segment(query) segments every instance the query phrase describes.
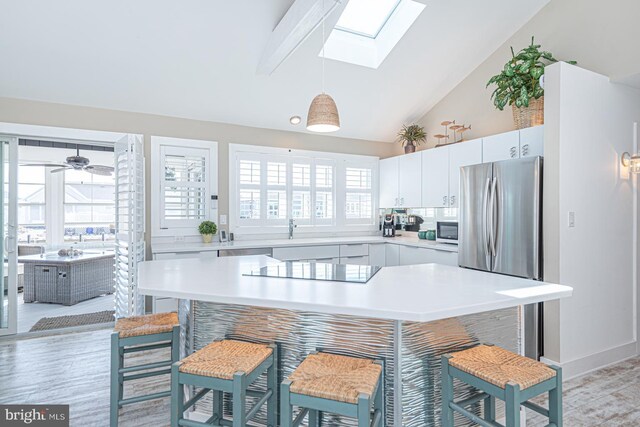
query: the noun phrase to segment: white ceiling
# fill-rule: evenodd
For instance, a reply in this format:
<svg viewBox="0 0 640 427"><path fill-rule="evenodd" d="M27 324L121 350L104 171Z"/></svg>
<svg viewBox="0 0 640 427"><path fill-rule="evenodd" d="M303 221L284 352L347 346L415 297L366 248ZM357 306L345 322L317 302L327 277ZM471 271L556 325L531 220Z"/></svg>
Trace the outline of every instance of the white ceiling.
<svg viewBox="0 0 640 427"><path fill-rule="evenodd" d="M320 90L320 57L321 35L319 29L270 76L258 75L255 71L269 36L291 4L293 0L113 0L104 2L81 0L0 0L0 96L157 114L275 129L304 131L304 123L293 128L287 119L294 114L305 117L310 101ZM377 70L330 60L326 63L326 91L335 98L341 114L342 128L335 136L384 141L392 141L400 124L419 119L550 0L421 0L428 6Z"/></svg>

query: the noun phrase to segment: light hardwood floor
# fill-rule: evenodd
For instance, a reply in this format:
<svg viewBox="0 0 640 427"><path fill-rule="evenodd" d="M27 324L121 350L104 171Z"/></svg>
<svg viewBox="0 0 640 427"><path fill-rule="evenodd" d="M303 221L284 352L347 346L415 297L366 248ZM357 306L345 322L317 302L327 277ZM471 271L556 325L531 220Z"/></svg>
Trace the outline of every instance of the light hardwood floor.
<svg viewBox="0 0 640 427"><path fill-rule="evenodd" d="M109 426L109 363L110 329L27 339L0 338L0 403L33 403L70 404L71 426ZM640 426L640 356L582 377L564 382L565 427L598 426L617 427ZM169 425L169 399L163 399L124 407L120 413L120 426L125 427L159 427ZM127 385L124 393L151 390L157 391L169 386L168 378L157 378ZM168 354L161 351L154 354L140 354L130 362L166 360ZM543 419L529 412L528 426L543 426Z"/></svg>

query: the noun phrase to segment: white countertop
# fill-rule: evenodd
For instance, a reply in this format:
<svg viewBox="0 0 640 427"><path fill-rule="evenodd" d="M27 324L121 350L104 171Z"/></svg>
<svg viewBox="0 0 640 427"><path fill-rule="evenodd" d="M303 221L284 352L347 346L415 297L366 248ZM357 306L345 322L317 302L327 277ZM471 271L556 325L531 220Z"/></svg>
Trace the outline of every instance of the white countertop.
<svg viewBox="0 0 640 427"><path fill-rule="evenodd" d="M18 261L22 263L38 263L49 264L53 263L57 264L60 263L64 264L82 262L98 259L108 258L112 258L116 255L114 251L95 249L97 250L86 250L81 254L73 257L65 256L60 256L55 252L47 252L42 256L38 254L19 256Z"/></svg>
<svg viewBox="0 0 640 427"><path fill-rule="evenodd" d="M454 252L458 251L457 245L449 244L426 240L417 239L417 233L403 232L402 236L387 238L378 235L372 236L348 237L313 238L277 239L253 240L239 240L224 243L214 242L207 244L200 242L181 242L152 244L152 253L169 253L192 252L215 251L229 249L245 249L264 248L327 245L354 244L380 244L387 243L400 245L433 249Z"/></svg>
<svg viewBox="0 0 640 427"><path fill-rule="evenodd" d="M573 293L570 287L436 264L384 267L366 284L242 276L242 273L280 262L266 256L247 256L203 259L194 258L143 262L139 268L139 291L146 295L262 307L286 309L387 319L425 322L568 297Z"/></svg>

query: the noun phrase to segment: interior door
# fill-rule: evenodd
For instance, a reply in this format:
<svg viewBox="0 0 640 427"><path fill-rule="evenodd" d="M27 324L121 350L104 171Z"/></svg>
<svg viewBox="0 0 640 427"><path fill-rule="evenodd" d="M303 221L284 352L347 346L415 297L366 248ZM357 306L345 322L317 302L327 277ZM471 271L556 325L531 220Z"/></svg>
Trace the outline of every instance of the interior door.
<svg viewBox="0 0 640 427"><path fill-rule="evenodd" d="M490 189L492 181L492 172L493 164L486 163L472 166L462 167L460 177L460 200L458 260L460 266L479 270L490 271L492 261L489 249L490 243L489 226L490 220Z"/></svg>
<svg viewBox="0 0 640 427"><path fill-rule="evenodd" d="M3 261L0 265L0 293L1 297L0 312L0 336L16 334L17 330L17 208L17 169L18 159L17 155L18 139L14 137L0 135L0 176L2 180L0 187L0 199L2 203L2 209L0 209L0 245L3 255Z"/></svg>

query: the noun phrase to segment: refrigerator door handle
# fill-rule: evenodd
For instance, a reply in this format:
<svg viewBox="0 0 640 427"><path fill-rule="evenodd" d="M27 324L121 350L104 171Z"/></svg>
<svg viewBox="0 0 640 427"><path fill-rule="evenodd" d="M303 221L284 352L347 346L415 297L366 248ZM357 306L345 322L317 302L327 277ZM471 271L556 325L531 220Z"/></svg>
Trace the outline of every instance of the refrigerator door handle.
<svg viewBox="0 0 640 427"><path fill-rule="evenodd" d="M491 189L491 179L489 176L486 181L485 190L483 198L483 222L482 220L483 228L483 240L485 248L487 253L490 253L491 249L490 239L489 234L489 220L488 218L489 200Z"/></svg>
<svg viewBox="0 0 640 427"><path fill-rule="evenodd" d="M491 244L491 255L495 258L497 251L496 252L497 235L497 220L499 220L497 217L497 208L496 204L497 198L497 178L493 177L492 187L491 192L491 199L490 203L491 207Z"/></svg>

